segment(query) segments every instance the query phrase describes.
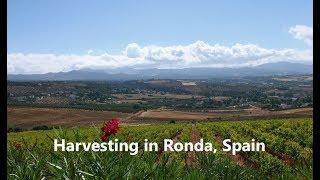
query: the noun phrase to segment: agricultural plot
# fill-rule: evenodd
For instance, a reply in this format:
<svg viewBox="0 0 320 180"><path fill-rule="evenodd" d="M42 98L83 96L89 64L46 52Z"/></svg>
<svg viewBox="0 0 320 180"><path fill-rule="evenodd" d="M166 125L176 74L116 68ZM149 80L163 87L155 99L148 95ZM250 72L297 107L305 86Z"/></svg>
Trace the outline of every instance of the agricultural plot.
<svg viewBox="0 0 320 180"><path fill-rule="evenodd" d="M202 121L217 121L226 120L228 121L233 120L264 119L286 118L291 117L289 118L298 117L312 117L313 108L303 108L293 109L278 111L272 111L264 110L256 108L247 108L249 109L237 110L214 110L206 112L192 112L180 111L165 109L153 109L145 111L142 111L136 114L135 118L130 119L137 119L137 121L144 121L149 122L153 120L156 121L165 121L169 120L186 121L192 121L196 120L201 122Z"/></svg>
<svg viewBox="0 0 320 180"><path fill-rule="evenodd" d="M26 128L30 129L36 126L40 126L45 125L50 127L55 126L69 127L78 126L87 126L93 124L103 123L104 118L105 119L117 117L124 119L130 115L129 113L125 113L110 111L93 111L77 109L70 109L56 108L58 109L50 108L33 108L11 107L7 107L8 122L8 126L11 127Z"/></svg>
<svg viewBox="0 0 320 180"><path fill-rule="evenodd" d="M145 94L137 93L135 94L112 94L113 97L115 97L120 100L131 100L154 99L159 99L163 98L172 99L185 99L200 98L204 98L204 96L188 95L178 94L164 93L166 94L157 93L153 93Z"/></svg>
<svg viewBox="0 0 320 180"><path fill-rule="evenodd" d="M149 141L157 142L160 146L158 151L144 151L141 147L136 155L132 155L128 152L99 152L85 151L71 152L53 151L53 139L65 139L70 142L100 142L100 127L95 127L64 129L57 129L41 131L28 131L8 134L8 153L7 158L9 179L36 179L44 177L48 179L79 179L83 178L88 179L187 179L312 179L312 165L313 143L312 119L304 118L296 118L292 119L283 119L230 122L220 122L164 124L143 126L120 126L119 132L110 138L113 140L117 139L121 142L138 142L140 147L147 137ZM183 151L177 152L163 151L163 139L172 139L174 143L182 142L198 142L202 139L213 144L217 151L216 153L210 152ZM250 142L254 139L266 144L265 151L255 152L250 151L238 152L234 156L229 152L222 151L223 139L230 139L234 142Z"/></svg>

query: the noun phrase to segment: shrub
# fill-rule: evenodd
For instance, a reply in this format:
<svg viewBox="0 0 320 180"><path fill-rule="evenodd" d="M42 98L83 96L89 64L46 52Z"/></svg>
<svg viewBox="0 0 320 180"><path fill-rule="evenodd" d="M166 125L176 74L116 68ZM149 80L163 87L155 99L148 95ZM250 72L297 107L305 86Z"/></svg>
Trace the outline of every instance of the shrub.
<svg viewBox="0 0 320 180"><path fill-rule="evenodd" d="M15 127L11 128L12 127L8 128L7 132L21 132L24 130L21 128Z"/></svg>
<svg viewBox="0 0 320 180"><path fill-rule="evenodd" d="M31 129L34 130L48 130L53 128L51 127L49 127L45 125L40 125L42 126L36 126Z"/></svg>
<svg viewBox="0 0 320 180"><path fill-rule="evenodd" d="M170 119L169 124L175 124L177 122L175 120L171 120Z"/></svg>

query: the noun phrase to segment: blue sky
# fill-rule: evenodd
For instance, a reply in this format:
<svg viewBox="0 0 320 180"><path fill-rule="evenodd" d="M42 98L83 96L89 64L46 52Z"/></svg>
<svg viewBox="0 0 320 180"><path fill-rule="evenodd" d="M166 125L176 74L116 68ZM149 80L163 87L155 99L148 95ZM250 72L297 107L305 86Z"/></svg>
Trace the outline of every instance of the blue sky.
<svg viewBox="0 0 320 180"><path fill-rule="evenodd" d="M301 25L312 28L312 0L296 0L273 0L263 1L245 0L241 1L227 0L222 1L206 0L193 1L189 0L118 0L114 1L100 0L89 1L85 0L30 0L26 1L16 0L8 0L8 54L52 54L56 56L70 54L79 55L91 52L98 54L107 53L111 55L121 55L132 42L140 48L154 46L166 47L182 45L187 46L198 41L202 41L212 46L216 44L227 47L231 47L238 43L243 44L251 44L268 49L280 49L308 50L311 46L288 33L289 29L297 25ZM70 69L57 68L57 71ZM46 61L38 59L37 63ZM18 65L12 64L13 68Z"/></svg>
<svg viewBox="0 0 320 180"><path fill-rule="evenodd" d="M312 26L312 1L298 1L280 0L256 1L252 0L236 1L229 0L219 1L163 0L159 1L145 0L125 0L109 1L98 0L94 1L80 0L75 1L69 0L65 1L61 0L30 0L26 1L16 0L8 0L8 46L9 52L44 53L60 52L65 53L82 53L90 49L94 49L115 52L122 50L126 45L133 42L143 45L171 45L188 44L198 40L225 45L230 45L236 43L254 43L269 48L304 48L305 45L294 39L287 32L289 27L298 24Z"/></svg>

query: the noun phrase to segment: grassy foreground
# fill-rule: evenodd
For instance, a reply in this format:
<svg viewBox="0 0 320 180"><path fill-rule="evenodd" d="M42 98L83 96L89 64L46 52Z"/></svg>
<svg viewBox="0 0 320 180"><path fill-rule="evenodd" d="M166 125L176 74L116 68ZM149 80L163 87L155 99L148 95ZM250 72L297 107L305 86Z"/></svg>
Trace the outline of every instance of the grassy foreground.
<svg viewBox="0 0 320 180"><path fill-rule="evenodd" d="M210 142L218 149L217 153L207 152L162 152L160 146L160 151L154 152L145 152L141 146L138 155L131 155L127 152L94 152L90 151L70 152L53 151L53 139L65 139L70 142L100 142L100 126L94 126L86 128L58 129L39 131L28 131L16 133L8 133L8 147L7 151L8 177L10 179L53 179L175 179L283 179L312 179L312 163L313 143L312 119L297 118L299 119L283 119L252 121L226 122L187 124L170 124L139 126L123 126L117 134L110 139L118 139L122 142L137 142L141 145L146 137L150 141L157 142L161 147L163 139L170 138L178 142L197 142L201 137L206 142ZM267 147L265 152L242 152L234 156L222 151L221 139L229 138L235 142L249 142L253 138L265 143Z"/></svg>

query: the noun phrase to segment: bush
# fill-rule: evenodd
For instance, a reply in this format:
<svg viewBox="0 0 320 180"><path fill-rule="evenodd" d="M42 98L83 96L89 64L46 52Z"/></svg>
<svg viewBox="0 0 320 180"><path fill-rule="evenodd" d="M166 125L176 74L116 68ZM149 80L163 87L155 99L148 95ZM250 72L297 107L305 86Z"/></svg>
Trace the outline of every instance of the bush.
<svg viewBox="0 0 320 180"><path fill-rule="evenodd" d="M175 124L177 122L175 120L171 120L170 119L169 124Z"/></svg>
<svg viewBox="0 0 320 180"><path fill-rule="evenodd" d="M48 130L53 128L51 127L49 127L45 125L41 125L43 126L36 126L31 129L34 130Z"/></svg>
<svg viewBox="0 0 320 180"><path fill-rule="evenodd" d="M10 128L12 127L8 128L7 132L21 132L24 130L21 128L16 128L18 127Z"/></svg>

